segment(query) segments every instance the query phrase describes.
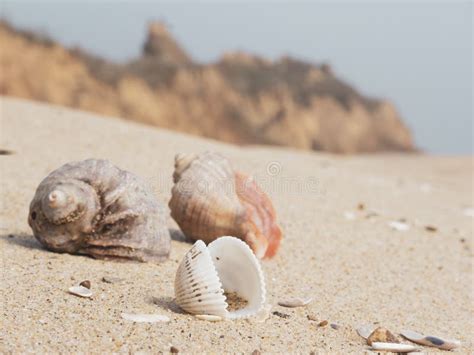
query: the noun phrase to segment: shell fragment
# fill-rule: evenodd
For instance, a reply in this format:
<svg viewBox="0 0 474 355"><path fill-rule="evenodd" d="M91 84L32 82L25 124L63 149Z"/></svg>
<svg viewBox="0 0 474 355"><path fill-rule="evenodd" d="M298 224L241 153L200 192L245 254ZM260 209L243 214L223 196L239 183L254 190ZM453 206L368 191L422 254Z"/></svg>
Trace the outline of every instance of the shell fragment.
<svg viewBox="0 0 474 355"><path fill-rule="evenodd" d="M85 298L90 298L93 294L91 290L90 289L83 286L73 286L68 289L68 292L74 295Z"/></svg>
<svg viewBox="0 0 474 355"><path fill-rule="evenodd" d="M411 228L410 227L407 223L400 221L392 221L388 223L388 226L394 230L399 231L407 231Z"/></svg>
<svg viewBox="0 0 474 355"><path fill-rule="evenodd" d="M303 307L309 304L312 300L312 298L303 299L301 298L289 298L291 299L286 299L278 302L278 305L285 307L292 308L299 307Z"/></svg>
<svg viewBox="0 0 474 355"><path fill-rule="evenodd" d="M359 335L363 338L367 340L370 335L371 335L376 328L376 326L370 325L364 325L362 326L361 326L356 330Z"/></svg>
<svg viewBox="0 0 474 355"><path fill-rule="evenodd" d="M140 323L148 323L165 322L169 322L170 320L168 316L157 314L139 314L121 313L121 317L126 320L127 320Z"/></svg>
<svg viewBox="0 0 474 355"><path fill-rule="evenodd" d="M418 350L415 346L408 344L393 343L377 342L373 342L371 346L372 350L383 351L388 351L398 353L407 353L412 352Z"/></svg>
<svg viewBox="0 0 474 355"><path fill-rule="evenodd" d="M212 315L195 315L196 318L202 320L214 322L221 321L223 320L223 317Z"/></svg>
<svg viewBox="0 0 474 355"><path fill-rule="evenodd" d="M400 334L405 338L415 343L422 345L434 347L445 350L451 350L456 348L461 345L460 341L456 340L448 340L437 337L431 336L425 336L416 332L408 330L403 330Z"/></svg>

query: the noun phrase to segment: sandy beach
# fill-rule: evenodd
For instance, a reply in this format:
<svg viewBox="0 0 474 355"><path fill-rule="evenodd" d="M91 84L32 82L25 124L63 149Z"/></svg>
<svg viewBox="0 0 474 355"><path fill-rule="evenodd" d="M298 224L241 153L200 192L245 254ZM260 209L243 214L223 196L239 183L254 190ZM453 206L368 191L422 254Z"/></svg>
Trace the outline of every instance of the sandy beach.
<svg viewBox="0 0 474 355"><path fill-rule="evenodd" d="M473 238L473 161L472 157L445 157L416 154L343 156L259 146L244 148L88 113L4 97L1 104L0 148L12 154L0 155L1 173L0 246L2 258L0 349L1 353L137 353L168 353L172 345L182 353L251 353L255 350L265 353L369 353L368 346L354 329L363 324L382 325L397 334L404 329L461 340L457 353L474 353ZM89 158L104 158L147 179L162 202L167 205L170 194L175 153L218 151L231 159L235 167L252 175L273 200L285 238L276 257L262 262L267 285L268 302L278 311L290 317L284 318L272 314L264 324L244 320L213 323L199 320L179 310L173 303L173 281L178 264L190 246L170 216L167 221L173 237L170 259L162 264L120 263L46 251L33 236L27 222L29 204L39 183L48 173L67 162ZM121 319L121 312L162 314L172 318L169 323L140 324ZM91 280L94 297L85 299L68 294L67 289L83 280ZM306 308L284 308L277 305L278 300L289 296L314 298ZM406 231L394 230L387 224L402 219L410 228ZM122 282L110 284L102 281L103 276L123 278ZM423 352L443 352L432 348L424 348ZM330 323L324 327L317 326L324 319ZM310 314L318 321L308 320Z"/></svg>

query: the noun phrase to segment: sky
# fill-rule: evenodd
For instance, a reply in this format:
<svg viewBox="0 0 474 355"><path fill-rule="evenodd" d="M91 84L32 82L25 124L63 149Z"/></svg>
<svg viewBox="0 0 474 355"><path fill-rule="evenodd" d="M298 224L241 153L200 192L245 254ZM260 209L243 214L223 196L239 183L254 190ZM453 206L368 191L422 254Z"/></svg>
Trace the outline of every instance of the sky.
<svg viewBox="0 0 474 355"><path fill-rule="evenodd" d="M96 1L1 1L1 15L16 26L43 31L66 46L79 46L105 58L120 62L139 56L146 33L147 23L151 20L164 20L173 34L195 60L205 63L215 61L225 52L241 50L275 59L283 55L290 55L316 63L328 62L338 76L369 96L386 99L394 103L403 119L413 133L417 146L430 153L448 155L473 153L473 34L473 4L469 1L447 1L437 2L400 0L395 2L353 1L314 2L226 1L217 2L201 1L148 2L130 1L124 2Z"/></svg>

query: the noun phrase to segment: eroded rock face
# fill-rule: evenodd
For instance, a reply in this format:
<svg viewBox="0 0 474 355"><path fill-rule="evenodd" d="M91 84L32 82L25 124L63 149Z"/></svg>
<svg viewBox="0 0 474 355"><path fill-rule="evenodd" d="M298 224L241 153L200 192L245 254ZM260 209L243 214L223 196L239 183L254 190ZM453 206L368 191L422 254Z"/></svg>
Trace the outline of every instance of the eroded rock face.
<svg viewBox="0 0 474 355"><path fill-rule="evenodd" d="M0 39L4 50L0 51L1 74L0 79L0 94L23 97L135 120L149 124L239 144L269 144L342 153L385 151L413 151L414 147L410 133L391 103L365 97L335 76L328 64L315 65L286 57L274 62L244 53L229 53L215 64L205 65L195 64L177 43L162 24L151 24L143 56L125 65L111 63L79 50L68 50L48 39L40 38L34 34L15 30L4 23L0 25Z"/></svg>

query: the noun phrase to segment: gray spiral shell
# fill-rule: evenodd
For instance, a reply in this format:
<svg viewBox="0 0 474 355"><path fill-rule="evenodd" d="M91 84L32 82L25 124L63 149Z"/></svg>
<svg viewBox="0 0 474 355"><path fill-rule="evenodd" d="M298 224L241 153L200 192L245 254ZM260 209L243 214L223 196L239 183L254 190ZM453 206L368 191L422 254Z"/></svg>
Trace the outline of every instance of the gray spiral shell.
<svg viewBox="0 0 474 355"><path fill-rule="evenodd" d="M31 203L28 221L36 238L49 250L74 254L83 254L98 258L160 262L168 258L170 250L170 236L166 224L166 216L165 209L155 197L151 190L143 180L131 173L118 168L106 160L89 159L84 161L68 163L49 174L40 184Z"/></svg>

